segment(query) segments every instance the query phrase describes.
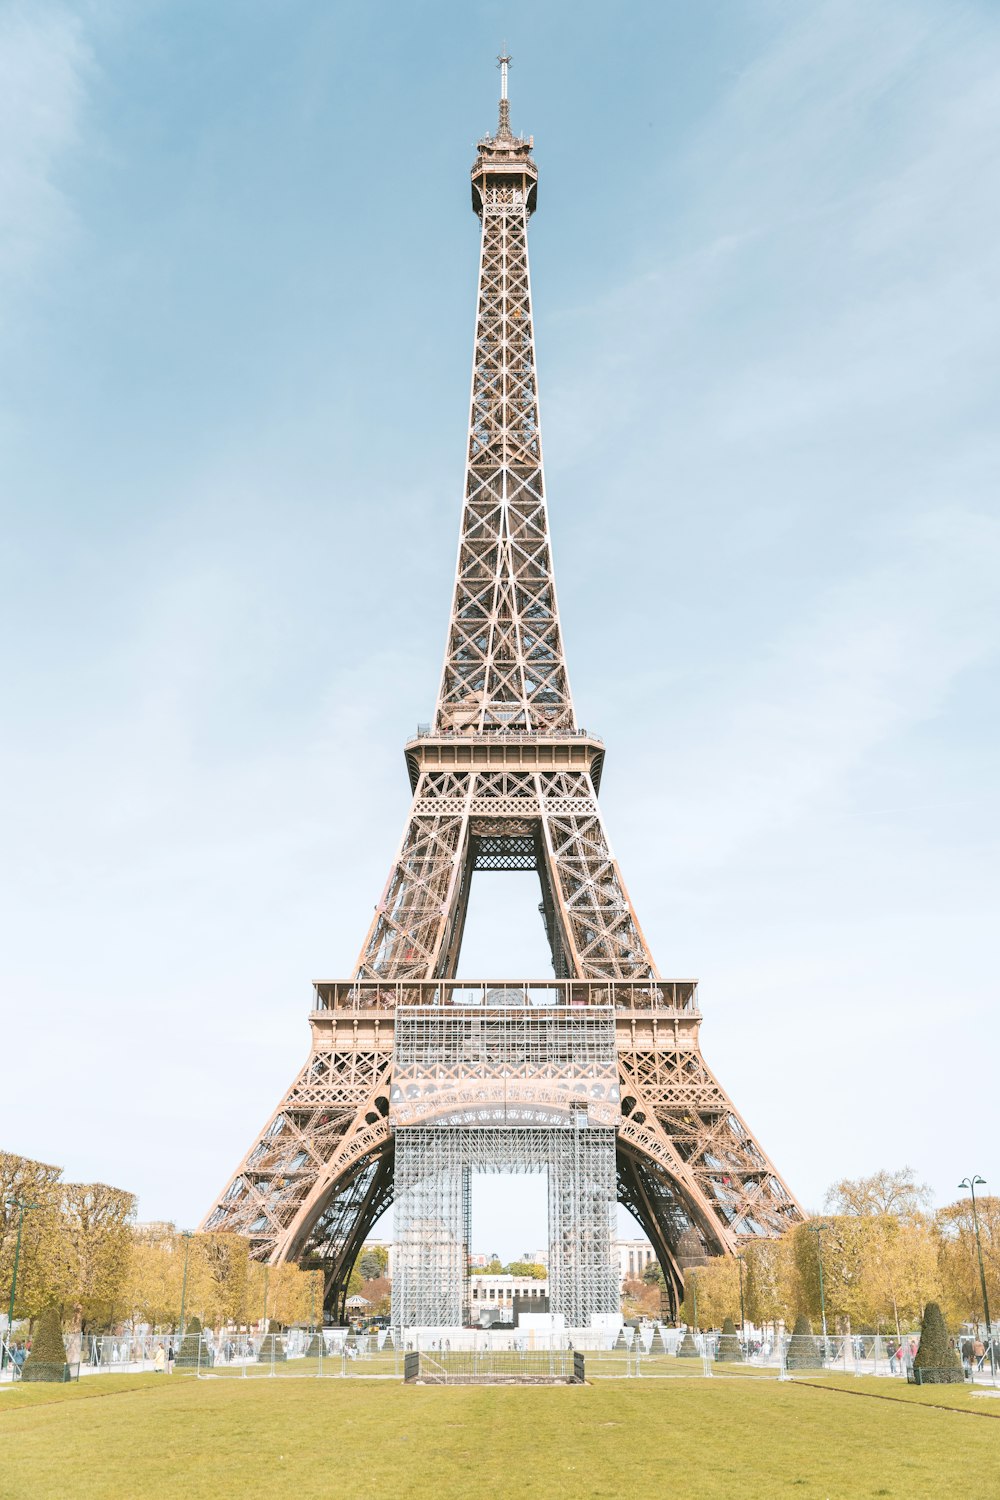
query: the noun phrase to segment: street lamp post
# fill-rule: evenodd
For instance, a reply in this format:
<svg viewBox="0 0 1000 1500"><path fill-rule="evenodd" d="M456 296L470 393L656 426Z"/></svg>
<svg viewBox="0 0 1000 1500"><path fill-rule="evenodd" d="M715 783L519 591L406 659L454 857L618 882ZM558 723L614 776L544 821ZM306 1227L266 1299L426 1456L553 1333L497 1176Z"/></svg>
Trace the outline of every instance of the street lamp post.
<svg viewBox="0 0 1000 1500"><path fill-rule="evenodd" d="M745 1316L744 1291L744 1257L740 1254L737 1258L739 1267L740 1293L741 1333L741 1338L745 1338L745 1325L746 1321Z"/></svg>
<svg viewBox="0 0 1000 1500"><path fill-rule="evenodd" d="M39 1204L27 1202L23 1199L15 1199L5 1200L5 1206L9 1208L17 1208L19 1212L17 1233L8 1312L7 1342L4 1348L0 1369L6 1367L7 1355L12 1334L12 1329L15 1306L16 1287L21 1247L24 1217L26 1212L38 1208Z"/></svg>
<svg viewBox="0 0 1000 1500"><path fill-rule="evenodd" d="M810 1231L817 1236L817 1249L823 1340L823 1353L824 1361L828 1356L827 1325L825 1306L825 1297L822 1252L822 1233L831 1227L824 1223L809 1226Z"/></svg>
<svg viewBox="0 0 1000 1500"><path fill-rule="evenodd" d="M190 1247L190 1243L193 1236L191 1231L182 1231L182 1237L185 1241L185 1252L182 1283L182 1292L180 1314L180 1339L183 1340L185 1324L185 1312L186 1288Z"/></svg>
<svg viewBox="0 0 1000 1500"><path fill-rule="evenodd" d="M971 1175L958 1185L969 1190L971 1195L975 1237L976 1241L981 1288L985 1319L987 1327L987 1339L990 1355L991 1374L995 1382L996 1376L996 1364L991 1320L981 1244L980 1232L975 1193L975 1185L985 1185L985 1179L978 1175Z"/></svg>

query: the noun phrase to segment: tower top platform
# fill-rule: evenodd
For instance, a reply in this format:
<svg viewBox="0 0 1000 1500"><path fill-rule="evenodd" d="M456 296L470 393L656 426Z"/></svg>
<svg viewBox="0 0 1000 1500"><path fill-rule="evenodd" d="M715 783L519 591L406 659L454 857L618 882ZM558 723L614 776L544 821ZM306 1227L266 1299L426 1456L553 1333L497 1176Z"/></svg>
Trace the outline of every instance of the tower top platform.
<svg viewBox="0 0 1000 1500"><path fill-rule="evenodd" d="M482 138L477 145L478 154L471 170L473 210L481 219L488 203L497 199L485 191L487 180L491 187L508 187L511 195L501 194L499 202L523 202L530 216L537 206L537 167L531 156L533 137L519 137L510 130L507 90L507 68L511 58L503 53L498 60L501 72L501 91L497 129L494 135Z"/></svg>

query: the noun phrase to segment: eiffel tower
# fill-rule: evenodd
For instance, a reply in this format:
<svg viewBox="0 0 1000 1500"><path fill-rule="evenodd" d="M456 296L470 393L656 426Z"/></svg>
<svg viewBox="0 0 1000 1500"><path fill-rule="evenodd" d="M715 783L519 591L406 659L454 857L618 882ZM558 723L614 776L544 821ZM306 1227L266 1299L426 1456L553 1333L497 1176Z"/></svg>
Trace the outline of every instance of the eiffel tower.
<svg viewBox="0 0 1000 1500"><path fill-rule="evenodd" d="M684 1268L709 1256L737 1254L748 1239L779 1234L801 1218L801 1209L702 1057L696 981L661 977L626 890L597 802L605 746L577 724L563 650L545 502L527 237L538 194L532 141L511 132L504 55L497 129L481 141L471 173L472 204L482 228L466 473L453 604L435 717L404 747L413 799L399 849L351 979L316 983L310 1055L201 1227L243 1233L257 1259L323 1267L326 1309L342 1318L349 1275L367 1231L396 1198L394 1317L401 1324L456 1325L468 1318L469 1174L515 1169L548 1172L551 1304L572 1327L619 1308L611 1251L615 1198L629 1209L654 1245L674 1308L683 1294ZM536 870L553 975L537 980L456 980L472 878L480 870Z"/></svg>

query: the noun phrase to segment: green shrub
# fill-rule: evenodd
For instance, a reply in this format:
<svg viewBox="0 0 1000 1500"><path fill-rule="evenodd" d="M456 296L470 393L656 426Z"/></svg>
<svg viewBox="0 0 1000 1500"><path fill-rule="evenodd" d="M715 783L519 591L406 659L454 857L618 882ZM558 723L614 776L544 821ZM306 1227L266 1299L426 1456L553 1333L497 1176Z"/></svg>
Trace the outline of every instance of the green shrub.
<svg viewBox="0 0 1000 1500"><path fill-rule="evenodd" d="M48 1306L40 1315L33 1335L31 1350L22 1368L22 1379L31 1382L64 1382L70 1379L70 1367L66 1362L60 1315L56 1306Z"/></svg>
<svg viewBox="0 0 1000 1500"><path fill-rule="evenodd" d="M692 1331L689 1328L685 1333L677 1349L677 1357L694 1358L700 1357L700 1352L695 1341Z"/></svg>
<svg viewBox="0 0 1000 1500"><path fill-rule="evenodd" d="M919 1371L920 1384L961 1383L964 1378L961 1362L951 1345L940 1307L936 1302L930 1302L925 1307L918 1350L913 1362L915 1370Z"/></svg>
<svg viewBox="0 0 1000 1500"><path fill-rule="evenodd" d="M287 1356L283 1340L277 1332L264 1335L257 1356L257 1362L267 1364L287 1361Z"/></svg>
<svg viewBox="0 0 1000 1500"><path fill-rule="evenodd" d="M811 1323L807 1315L801 1313L796 1319L792 1336L789 1340L786 1352L786 1367L790 1369L814 1369L822 1365L822 1359L818 1341L813 1337Z"/></svg>
<svg viewBox="0 0 1000 1500"><path fill-rule="evenodd" d="M198 1317L194 1316L187 1323L184 1334L175 1356L175 1366L193 1368L206 1365L210 1362L207 1352L202 1350L202 1326Z"/></svg>
<svg viewBox="0 0 1000 1500"><path fill-rule="evenodd" d="M743 1352L735 1328L734 1320L728 1316L724 1321L722 1333L718 1343L716 1359L721 1362L741 1362L743 1358Z"/></svg>

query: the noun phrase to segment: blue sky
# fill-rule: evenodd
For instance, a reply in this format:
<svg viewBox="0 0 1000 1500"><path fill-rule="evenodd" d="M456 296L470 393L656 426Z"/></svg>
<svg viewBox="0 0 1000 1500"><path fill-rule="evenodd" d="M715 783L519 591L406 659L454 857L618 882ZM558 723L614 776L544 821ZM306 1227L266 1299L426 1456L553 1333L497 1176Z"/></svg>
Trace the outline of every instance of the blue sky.
<svg viewBox="0 0 1000 1500"><path fill-rule="evenodd" d="M461 485L478 240L467 184L474 140L495 120L495 52L509 44L514 127L534 134L542 184L531 244L550 508L563 621L579 718L609 745L602 802L623 871L663 973L701 977L706 1055L801 1199L816 1206L835 1177L910 1162L945 1202L969 1169L1000 1185L989 1107L997 1068L998 459L1000 18L994 5L931 0L591 4L39 3L0 10L0 562L4 1146L139 1191L141 1215L196 1223L306 1054L310 979L349 974L407 812L402 741L433 708L449 601ZM545 971L532 891L511 876L477 890L464 969L508 973ZM540 1230L498 1199L482 1208L481 1247L514 1254Z"/></svg>

